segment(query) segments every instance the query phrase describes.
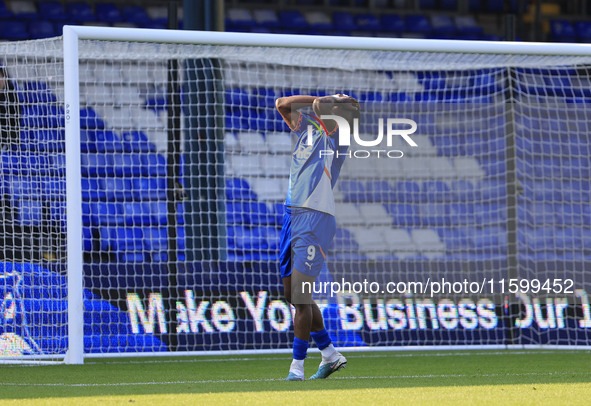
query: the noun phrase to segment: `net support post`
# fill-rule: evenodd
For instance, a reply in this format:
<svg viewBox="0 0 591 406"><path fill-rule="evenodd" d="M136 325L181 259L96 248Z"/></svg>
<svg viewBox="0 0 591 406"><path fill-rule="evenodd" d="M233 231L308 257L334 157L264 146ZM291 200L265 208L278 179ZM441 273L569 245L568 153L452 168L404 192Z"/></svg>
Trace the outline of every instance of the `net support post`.
<svg viewBox="0 0 591 406"><path fill-rule="evenodd" d="M68 347L64 362L68 364L82 364L84 360L84 328L83 277L82 224L82 205L80 155L80 114L79 91L78 42L78 36L73 27L64 26L63 35L65 114L66 174L67 243L68 341Z"/></svg>

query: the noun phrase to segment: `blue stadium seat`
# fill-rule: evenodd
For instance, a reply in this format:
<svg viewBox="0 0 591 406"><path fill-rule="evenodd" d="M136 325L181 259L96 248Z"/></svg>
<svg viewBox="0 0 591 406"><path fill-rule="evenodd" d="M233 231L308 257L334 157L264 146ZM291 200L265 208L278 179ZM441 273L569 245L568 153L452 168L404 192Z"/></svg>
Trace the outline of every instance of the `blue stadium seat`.
<svg viewBox="0 0 591 406"><path fill-rule="evenodd" d="M365 31L377 32L382 30L382 25L376 15L369 13L365 13L361 14L355 15L354 20L358 30Z"/></svg>
<svg viewBox="0 0 591 406"><path fill-rule="evenodd" d="M456 28L451 18L447 15L432 15L430 21L432 28L433 33L440 36L447 37L453 37L456 32Z"/></svg>
<svg viewBox="0 0 591 406"><path fill-rule="evenodd" d="M369 197L366 192L363 183L359 181L355 180L344 179L339 182L339 187L340 191L344 194L344 198L345 202L363 202L368 201Z"/></svg>
<svg viewBox="0 0 591 406"><path fill-rule="evenodd" d="M231 30L238 30L242 31L245 30L247 31L256 26L256 22L250 11L246 9L238 8L234 8L232 9L228 9L226 13L226 23L227 27Z"/></svg>
<svg viewBox="0 0 591 406"><path fill-rule="evenodd" d="M256 200L257 196L251 188L247 181L242 178L230 178L226 180L226 198L229 200Z"/></svg>
<svg viewBox="0 0 591 406"><path fill-rule="evenodd" d="M81 168L82 176L88 176L92 177L99 176L112 176L114 172L112 161L108 155L92 153L84 153L80 155Z"/></svg>
<svg viewBox="0 0 591 406"><path fill-rule="evenodd" d="M87 214L90 224L97 226L116 225L123 225L125 221L123 214L123 208L121 203L113 202L88 202L83 205L83 215ZM85 206L87 211L84 210Z"/></svg>
<svg viewBox="0 0 591 406"><path fill-rule="evenodd" d="M588 43L591 42L591 22L587 21L577 21L579 22L575 22L575 30L578 37L580 41L584 43Z"/></svg>
<svg viewBox="0 0 591 406"><path fill-rule="evenodd" d="M421 10L428 9L432 9L436 8L436 0L418 0L419 2L419 7Z"/></svg>
<svg viewBox="0 0 591 406"><path fill-rule="evenodd" d="M259 227L259 233L263 236L267 250L272 251L278 253L280 246L280 231L274 227Z"/></svg>
<svg viewBox="0 0 591 406"><path fill-rule="evenodd" d="M122 141L114 131L108 130L100 131L102 130L98 130L90 133L94 138L93 140L96 146L98 152L105 153L118 153L124 151L124 147Z"/></svg>
<svg viewBox="0 0 591 406"><path fill-rule="evenodd" d="M145 133L141 131L130 131L126 132L123 132L121 136L124 150L126 152L132 153L135 152L156 152L156 148L154 144L149 141L149 139Z"/></svg>
<svg viewBox="0 0 591 406"><path fill-rule="evenodd" d="M31 226L38 227L42 225L44 220L43 211L43 204L41 200L37 200L31 197L35 196L28 196L30 197L17 200L16 208L17 220L21 225L26 226Z"/></svg>
<svg viewBox="0 0 591 406"><path fill-rule="evenodd" d="M11 18L13 15L12 11L9 10L6 6L5 1L0 1L0 18L7 19L7 18Z"/></svg>
<svg viewBox="0 0 591 406"><path fill-rule="evenodd" d="M229 224L238 224L242 225L247 224L247 217L245 212L243 206L242 202L228 201L226 204L226 222Z"/></svg>
<svg viewBox="0 0 591 406"><path fill-rule="evenodd" d="M141 190L135 183L136 181L140 181L145 179L135 179L133 184L130 179L118 178L105 178L99 180L105 198L110 201L123 201L135 197L141 199L145 195L153 191L147 190Z"/></svg>
<svg viewBox="0 0 591 406"><path fill-rule="evenodd" d="M359 28L358 27L354 20L354 19L351 13L342 11L335 11L333 14L333 20L337 29L345 31L353 31Z"/></svg>
<svg viewBox="0 0 591 406"><path fill-rule="evenodd" d="M306 20L300 11L296 10L279 10L278 15L281 25L284 29L299 30L306 30L309 26Z"/></svg>
<svg viewBox="0 0 591 406"><path fill-rule="evenodd" d="M562 195L565 202L587 202L591 201L591 183L587 180L572 180L570 181L562 182Z"/></svg>
<svg viewBox="0 0 591 406"><path fill-rule="evenodd" d="M382 202L386 203L396 201L396 191L392 187L389 182L385 181L369 181L365 183L365 187L366 199L358 201Z"/></svg>
<svg viewBox="0 0 591 406"><path fill-rule="evenodd" d="M452 200L452 194L450 189L446 182L440 181L425 181L422 186L423 192L428 202L447 202Z"/></svg>
<svg viewBox="0 0 591 406"><path fill-rule="evenodd" d="M399 202L421 202L425 200L425 195L421 191L421 187L419 183L411 181L400 181L396 183L394 190L396 194L396 200Z"/></svg>
<svg viewBox="0 0 591 406"><path fill-rule="evenodd" d="M418 208L421 224L431 227L445 226L450 224L450 206L446 204L436 203L421 203Z"/></svg>
<svg viewBox="0 0 591 406"><path fill-rule="evenodd" d="M111 155L111 160L113 165L114 171L115 176L139 176L143 174L141 156L137 154L116 153Z"/></svg>
<svg viewBox="0 0 591 406"><path fill-rule="evenodd" d="M393 14L385 14L380 17L381 27L382 31L389 32L398 33L402 33L406 31L406 25L403 19L399 15Z"/></svg>
<svg viewBox="0 0 591 406"><path fill-rule="evenodd" d="M235 249L239 253L244 253L250 251L259 251L268 249L265 238L258 227L250 228L238 226L233 227L228 227L228 231L229 245Z"/></svg>
<svg viewBox="0 0 591 406"><path fill-rule="evenodd" d="M457 0L440 0L440 8L444 10L446 10L457 11L458 5Z"/></svg>
<svg viewBox="0 0 591 406"><path fill-rule="evenodd" d="M132 182L132 194L135 199L140 200L165 200L167 196L167 187L165 178L134 178Z"/></svg>
<svg viewBox="0 0 591 406"><path fill-rule="evenodd" d="M87 227L83 227L82 232L82 241L83 249L85 252L89 252L93 250L93 242L94 240L91 229Z"/></svg>
<svg viewBox="0 0 591 406"><path fill-rule="evenodd" d="M98 179L94 179L82 178L81 182L82 196L82 200L98 200L106 198L106 194L104 190L104 183Z"/></svg>
<svg viewBox="0 0 591 406"><path fill-rule="evenodd" d="M137 227L102 227L99 229L100 239L100 245L101 251L112 251L120 253L138 251L142 251L145 245L144 242L143 228Z"/></svg>
<svg viewBox="0 0 591 406"><path fill-rule="evenodd" d="M573 225L587 226L591 225L591 209L588 205L578 204L563 204L559 203L554 205L556 218L558 224L564 226Z"/></svg>
<svg viewBox="0 0 591 406"><path fill-rule="evenodd" d="M495 254L502 254L506 252L507 244L507 234L505 228L498 226L491 226L477 229L469 229L472 231L470 238L477 253L485 257Z"/></svg>
<svg viewBox="0 0 591 406"><path fill-rule="evenodd" d="M22 199L29 199L32 197L36 197L40 195L40 190L39 185L36 178L22 176L10 176L7 180L7 184L6 184L9 196L12 201L16 201Z"/></svg>
<svg viewBox="0 0 591 406"><path fill-rule="evenodd" d="M95 3L95 13L98 21L111 23L116 22L122 22L123 18L116 4L112 3Z"/></svg>
<svg viewBox="0 0 591 406"><path fill-rule="evenodd" d="M66 191L66 181L64 177L38 177L40 195L42 199L65 199Z"/></svg>
<svg viewBox="0 0 591 406"><path fill-rule="evenodd" d="M558 42L577 42L577 36L575 31L572 25L569 21L565 20L550 20L550 28L552 40Z"/></svg>
<svg viewBox="0 0 591 406"><path fill-rule="evenodd" d="M61 35L61 32L57 32L56 28L52 22L45 20L34 20L29 23L28 29L31 39L35 39L48 38L57 36Z"/></svg>
<svg viewBox="0 0 591 406"><path fill-rule="evenodd" d="M269 225L274 224L275 221L272 214L266 204L262 202L242 202L242 208L245 213L247 223L255 226L258 225Z"/></svg>
<svg viewBox="0 0 591 406"><path fill-rule="evenodd" d="M68 19L77 22L89 22L96 21L96 17L91 7L88 3L79 2L73 3L66 2L65 6L66 14L68 15Z"/></svg>
<svg viewBox="0 0 591 406"><path fill-rule="evenodd" d="M424 15L416 14L413 14L405 16L405 22L408 32L427 35L431 33L432 29L428 19Z"/></svg>
<svg viewBox="0 0 591 406"><path fill-rule="evenodd" d="M7 40L13 41L20 40L25 40L30 38L26 23L22 21L15 20L13 21L3 21L0 25L0 38Z"/></svg>
<svg viewBox="0 0 591 406"><path fill-rule="evenodd" d="M146 175L153 176L166 176L167 172L167 168L166 159L163 154L153 153L146 154L142 154L141 157L142 173Z"/></svg>
<svg viewBox="0 0 591 406"><path fill-rule="evenodd" d="M248 106L250 99L250 95L248 91L244 89L240 88L230 88L225 90L225 99L226 107L239 107Z"/></svg>
<svg viewBox="0 0 591 406"><path fill-rule="evenodd" d="M331 250L337 250L341 252L359 252L359 245L353 235L348 229L337 227L333 241L332 240Z"/></svg>
<svg viewBox="0 0 591 406"><path fill-rule="evenodd" d="M393 223L395 227L409 227L421 225L421 221L418 208L416 204L395 203L386 205L386 209L390 215L393 219Z"/></svg>
<svg viewBox="0 0 591 406"><path fill-rule="evenodd" d="M141 25L149 23L152 21L150 17L147 14L144 8L140 6L130 5L123 5L121 8L120 13L124 21L134 23Z"/></svg>
<svg viewBox="0 0 591 406"><path fill-rule="evenodd" d="M149 227L143 229L144 235L144 239L145 247L148 251L157 252L165 252L168 248L168 242L167 227Z"/></svg>
<svg viewBox="0 0 591 406"><path fill-rule="evenodd" d="M80 108L80 125L81 129L102 129L106 127L103 121L94 110L90 107Z"/></svg>
<svg viewBox="0 0 591 406"><path fill-rule="evenodd" d="M60 2L56 1L40 1L36 4L38 5L39 14L45 18L52 21L64 21L68 19L68 17L63 6Z"/></svg>
<svg viewBox="0 0 591 406"><path fill-rule="evenodd" d="M450 208L451 224L456 226L469 225L474 225L476 221L475 212L475 204L469 201L464 203L451 203Z"/></svg>

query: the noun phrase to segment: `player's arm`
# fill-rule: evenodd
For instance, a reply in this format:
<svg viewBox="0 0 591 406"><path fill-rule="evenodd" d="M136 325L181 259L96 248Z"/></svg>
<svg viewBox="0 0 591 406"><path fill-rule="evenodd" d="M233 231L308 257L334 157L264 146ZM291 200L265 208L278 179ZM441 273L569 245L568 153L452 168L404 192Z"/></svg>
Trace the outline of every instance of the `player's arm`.
<svg viewBox="0 0 591 406"><path fill-rule="evenodd" d="M291 129L294 130L299 119L299 109L312 105L317 98L316 96L302 95L293 95L295 96L282 97L278 98L275 103L277 110Z"/></svg>

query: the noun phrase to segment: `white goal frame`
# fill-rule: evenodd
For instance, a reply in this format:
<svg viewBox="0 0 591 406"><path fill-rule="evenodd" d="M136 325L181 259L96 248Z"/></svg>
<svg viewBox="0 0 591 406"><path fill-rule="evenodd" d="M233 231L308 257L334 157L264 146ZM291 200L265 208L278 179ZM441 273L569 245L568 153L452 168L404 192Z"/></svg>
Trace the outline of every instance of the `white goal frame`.
<svg viewBox="0 0 591 406"><path fill-rule="evenodd" d="M162 42L174 44L224 45L327 49L454 53L553 56L591 56L591 44L569 44L443 40L318 36L213 32L77 26L63 26L63 43L65 110L67 226L68 325L68 348L64 361L68 364L82 364L85 357L110 357L170 355L189 355L185 353L84 354L83 282L82 215L82 201L80 159L80 105L78 40L89 40L151 42ZM467 349L466 346L441 346L413 347L390 347L364 348L360 350L416 350ZM564 348L566 346L530 345L473 345L468 349L549 348ZM225 353L268 353L270 350L244 350ZM589 345L565 348L589 349ZM205 352L195 352L190 355L205 354ZM288 351L276 350L275 353Z"/></svg>

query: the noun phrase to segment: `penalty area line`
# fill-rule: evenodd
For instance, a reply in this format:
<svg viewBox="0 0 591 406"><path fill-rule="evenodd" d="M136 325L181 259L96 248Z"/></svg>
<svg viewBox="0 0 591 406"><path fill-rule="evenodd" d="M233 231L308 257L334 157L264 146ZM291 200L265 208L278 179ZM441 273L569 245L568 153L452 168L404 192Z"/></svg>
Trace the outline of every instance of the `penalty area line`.
<svg viewBox="0 0 591 406"><path fill-rule="evenodd" d="M108 383L81 383L77 384L51 383L33 383L29 384L20 382L16 383L0 382L0 386L16 386L45 387L110 387L133 386L166 385L191 384L213 384L270 382L275 382L286 381L283 379L273 378L267 379L249 379L219 380L200 380L168 381L158 382L154 381L148 382L130 382ZM366 376L357 376L331 377L332 380L383 379L419 379L442 378L499 377L545 376L584 375L591 375L591 371L587 372L556 372L538 373L534 372L528 373L504 373L482 374L435 374L413 375Z"/></svg>

